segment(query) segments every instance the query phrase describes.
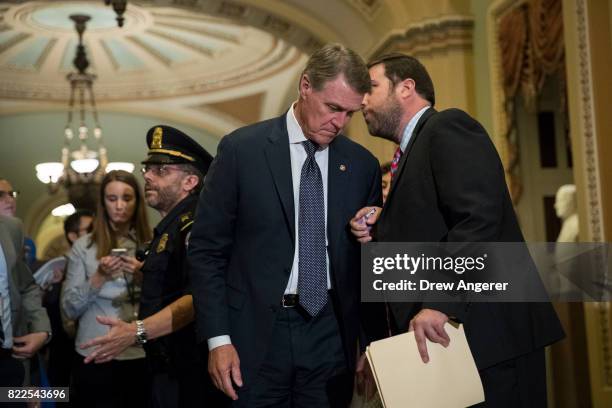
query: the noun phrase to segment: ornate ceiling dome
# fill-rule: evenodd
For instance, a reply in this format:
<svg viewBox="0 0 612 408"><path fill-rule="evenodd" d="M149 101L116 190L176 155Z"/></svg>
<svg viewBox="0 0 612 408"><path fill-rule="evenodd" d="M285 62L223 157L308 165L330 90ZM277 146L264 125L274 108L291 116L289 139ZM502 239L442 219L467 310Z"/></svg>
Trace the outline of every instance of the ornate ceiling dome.
<svg viewBox="0 0 612 408"><path fill-rule="evenodd" d="M84 39L91 65L89 70L98 76L95 86L96 98L100 101L152 99L199 94L235 87L266 78L295 65L303 54L293 46L259 29L183 9L137 5L132 2L128 4L124 28L117 27L114 12L101 1L90 2L80 1L35 1L19 4L0 4L0 97L8 98L65 101L69 95L65 75L71 71L77 40L72 21L67 17L73 13L87 14L92 17L87 26Z"/></svg>

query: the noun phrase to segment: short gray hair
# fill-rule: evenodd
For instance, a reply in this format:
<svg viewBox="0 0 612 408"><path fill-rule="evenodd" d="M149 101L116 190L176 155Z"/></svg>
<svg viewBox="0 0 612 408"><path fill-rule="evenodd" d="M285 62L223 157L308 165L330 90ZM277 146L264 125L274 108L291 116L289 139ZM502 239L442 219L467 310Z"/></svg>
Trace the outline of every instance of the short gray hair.
<svg viewBox="0 0 612 408"><path fill-rule="evenodd" d="M302 75L307 74L314 90L319 91L324 87L325 83L336 78L338 75L343 74L351 88L355 91L363 94L369 92L371 88L371 82L367 67L364 60L354 51L341 44L336 43L332 43L324 46L313 53L309 59Z"/></svg>

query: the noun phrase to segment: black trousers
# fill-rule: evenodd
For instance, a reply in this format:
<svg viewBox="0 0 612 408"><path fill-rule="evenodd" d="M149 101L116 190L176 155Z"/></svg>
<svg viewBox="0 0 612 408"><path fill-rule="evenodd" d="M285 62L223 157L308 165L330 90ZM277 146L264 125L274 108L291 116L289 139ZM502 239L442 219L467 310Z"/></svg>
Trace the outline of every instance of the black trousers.
<svg viewBox="0 0 612 408"><path fill-rule="evenodd" d="M485 396L485 402L472 406L476 408L547 408L546 371L544 349L539 349L527 354L498 364L480 371L480 375L483 385Z"/></svg>
<svg viewBox="0 0 612 408"><path fill-rule="evenodd" d="M74 378L74 392L71 396L72 405L78 407L113 408L131 408L146 407L149 396L149 380L144 358L132 360L114 360L107 363L97 364L93 363L85 364L82 356L78 355L75 359Z"/></svg>
<svg viewBox="0 0 612 408"><path fill-rule="evenodd" d="M62 333L56 337L54 335L49 345L49 358L47 372L51 386L56 387L65 387L70 385L71 381L71 375L73 364L68 364L67 362L73 361L75 357L74 340L70 339L63 333Z"/></svg>
<svg viewBox="0 0 612 408"><path fill-rule="evenodd" d="M192 407L205 408L224 408L230 406L231 400L220 391L214 387L207 371L207 368L203 362L202 366L197 365L181 371L180 376L174 376L165 372L152 374L151 383L151 399L150 408L188 408Z"/></svg>
<svg viewBox="0 0 612 408"><path fill-rule="evenodd" d="M25 370L23 362L10 356L10 352L3 349L0 356L0 386L5 387L21 387L23 383L25 374ZM6 402L4 403L0 403L1 406L9 408L24 408L28 405L24 402Z"/></svg>
<svg viewBox="0 0 612 408"><path fill-rule="evenodd" d="M352 394L353 376L348 372L339 329L332 305L331 300L315 318L308 318L297 308L281 308L278 313L272 337L264 360L252 384L246 384L238 390L239 400L234 403L234 407L306 408L345 407L348 403Z"/></svg>
<svg viewBox="0 0 612 408"><path fill-rule="evenodd" d="M22 361L16 359L10 356L10 351L3 351L2 356L0 356L0 386L5 387L21 387L24 380L25 370Z"/></svg>

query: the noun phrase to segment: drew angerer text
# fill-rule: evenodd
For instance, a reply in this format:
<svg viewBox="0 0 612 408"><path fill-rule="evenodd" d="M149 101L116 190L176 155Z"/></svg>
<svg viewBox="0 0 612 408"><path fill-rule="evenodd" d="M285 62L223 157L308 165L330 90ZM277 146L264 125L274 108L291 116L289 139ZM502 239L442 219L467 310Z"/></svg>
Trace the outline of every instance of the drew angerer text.
<svg viewBox="0 0 612 408"><path fill-rule="evenodd" d="M373 280L373 286L374 290L379 291L471 291L477 293L488 291L506 291L508 286L508 282L465 282L463 279L456 282L431 282L425 279L421 279L417 282L404 279L396 282L385 282L382 280Z"/></svg>

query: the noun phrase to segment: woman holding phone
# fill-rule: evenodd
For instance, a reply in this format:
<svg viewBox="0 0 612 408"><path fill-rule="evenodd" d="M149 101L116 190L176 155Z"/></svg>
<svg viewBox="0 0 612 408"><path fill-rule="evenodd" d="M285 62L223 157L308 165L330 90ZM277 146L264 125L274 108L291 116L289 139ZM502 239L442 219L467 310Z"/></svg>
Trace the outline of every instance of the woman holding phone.
<svg viewBox="0 0 612 408"><path fill-rule="evenodd" d="M135 177L130 173L119 170L109 172L102 180L93 231L75 241L69 256L67 273L62 292L62 309L67 317L78 321L76 340L76 364L74 372L74 395L70 400L76 402L76 406L99 407L138 407L146 405L146 368L144 362L144 350L138 346L131 347L111 361L100 364L85 364L83 360L91 350L82 350L79 345L95 337L106 334L108 328L97 321L96 316L115 317L129 322L137 318L142 276L140 269L142 263L135 258L136 249L152 239L142 193Z"/></svg>

